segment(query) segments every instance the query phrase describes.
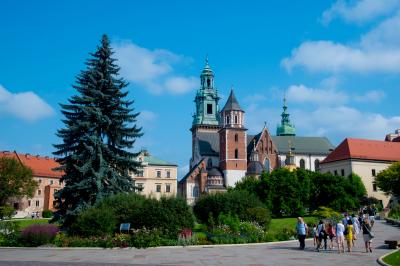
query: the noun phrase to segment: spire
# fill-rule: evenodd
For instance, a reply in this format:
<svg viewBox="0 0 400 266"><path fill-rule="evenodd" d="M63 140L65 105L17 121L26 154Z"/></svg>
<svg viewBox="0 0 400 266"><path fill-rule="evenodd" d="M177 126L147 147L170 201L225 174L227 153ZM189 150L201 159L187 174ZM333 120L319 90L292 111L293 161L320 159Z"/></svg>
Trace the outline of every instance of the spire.
<svg viewBox="0 0 400 266"><path fill-rule="evenodd" d="M287 112L286 93L284 94L283 103L283 111L281 115L281 123L277 128L277 136L295 136L295 128L290 122L289 113Z"/></svg>
<svg viewBox="0 0 400 266"><path fill-rule="evenodd" d="M234 94L233 89L232 87L231 90L231 91L227 101L223 109L222 108L222 112L225 111L232 111L232 110L236 111L240 111L244 112L240 106Z"/></svg>

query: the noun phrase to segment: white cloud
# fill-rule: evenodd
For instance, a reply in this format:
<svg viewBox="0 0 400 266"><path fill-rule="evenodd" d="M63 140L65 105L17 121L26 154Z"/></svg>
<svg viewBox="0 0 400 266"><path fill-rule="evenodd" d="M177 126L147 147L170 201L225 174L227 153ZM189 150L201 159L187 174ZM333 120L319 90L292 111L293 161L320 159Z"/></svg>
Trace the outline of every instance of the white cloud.
<svg viewBox="0 0 400 266"><path fill-rule="evenodd" d="M333 42L328 40L310 41L303 42L300 46L292 50L291 56L283 59L281 63L289 72L296 66L300 66L305 68L310 71L343 72L357 72L361 73L376 72L400 73L400 37L400 11L394 15L384 20L365 34L360 37L359 41L347 44Z"/></svg>
<svg viewBox="0 0 400 266"><path fill-rule="evenodd" d="M320 107L311 112L306 112L302 110L295 110L293 114L297 127L303 130L308 135L316 135L327 136L337 141L340 141L347 137L351 137L377 139L383 139L387 133L393 131L394 128L399 128L400 124L400 116L386 117L378 113L362 112L357 109L345 106L336 106L334 107Z"/></svg>
<svg viewBox="0 0 400 266"><path fill-rule="evenodd" d="M334 89L318 89L310 88L301 84L299 85L293 85L288 88L287 93L287 99L292 102L301 103L311 103L321 105L336 105L341 104L347 102L349 97L346 93L338 91Z"/></svg>
<svg viewBox="0 0 400 266"><path fill-rule="evenodd" d="M51 106L33 92L29 91L20 93L12 93L7 90L0 84L0 115L9 115L31 122L33 122L42 118L48 117L53 115L54 111Z"/></svg>
<svg viewBox="0 0 400 266"><path fill-rule="evenodd" d="M160 49L150 50L128 41L124 41L120 42L117 42L112 45L115 51L115 56L118 60L117 64L121 67L120 73L122 77L131 82L143 87L153 94L159 95L168 92L174 94L182 94L194 89L198 84L194 82L195 78L191 76L187 77L175 73L177 65L184 65L190 62L190 58L180 55L175 54L165 49Z"/></svg>
<svg viewBox="0 0 400 266"><path fill-rule="evenodd" d="M387 15L400 6L400 1L396 0L366 0L350 1L338 0L327 10L323 12L322 17L322 22L326 24L330 23L334 18L339 17L343 19L348 22L363 23L372 20L381 16Z"/></svg>
<svg viewBox="0 0 400 266"><path fill-rule="evenodd" d="M151 111L147 110L142 110L139 115L137 119L138 120L137 122L140 127L143 127L144 130L152 129L155 127L155 123L154 123L157 119L158 115L155 113Z"/></svg>
<svg viewBox="0 0 400 266"><path fill-rule="evenodd" d="M384 92L382 91L374 90L370 90L372 91L368 91L363 95L356 95L355 94L354 99L359 102L372 103L377 103L381 101L386 96Z"/></svg>

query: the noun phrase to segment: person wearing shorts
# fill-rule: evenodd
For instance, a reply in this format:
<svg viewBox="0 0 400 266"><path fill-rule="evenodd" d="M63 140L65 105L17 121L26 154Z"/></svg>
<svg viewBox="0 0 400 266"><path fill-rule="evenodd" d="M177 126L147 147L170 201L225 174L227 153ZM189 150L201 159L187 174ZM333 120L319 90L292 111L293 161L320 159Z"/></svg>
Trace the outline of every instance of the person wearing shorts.
<svg viewBox="0 0 400 266"><path fill-rule="evenodd" d="M371 233L372 226L371 225L368 218L365 218L363 222L362 227L363 237L365 244L366 253L371 252L372 252L371 244L372 240Z"/></svg>
<svg viewBox="0 0 400 266"><path fill-rule="evenodd" d="M343 221L339 221L336 226L336 239L338 247L338 252L341 253L341 252L344 253L344 232L345 228L342 222Z"/></svg>

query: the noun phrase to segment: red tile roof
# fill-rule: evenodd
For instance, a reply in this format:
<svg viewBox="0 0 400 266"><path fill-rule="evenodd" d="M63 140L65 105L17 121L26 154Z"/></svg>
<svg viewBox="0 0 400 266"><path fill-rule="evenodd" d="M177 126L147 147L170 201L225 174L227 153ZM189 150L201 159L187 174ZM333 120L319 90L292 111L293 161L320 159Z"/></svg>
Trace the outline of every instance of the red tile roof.
<svg viewBox="0 0 400 266"><path fill-rule="evenodd" d="M20 154L14 151L15 152L2 151L0 153L0 157L5 157L14 158L20 161L24 165L32 169L34 177L50 177L59 178L63 175L63 171L54 171L53 169L60 166L55 160L54 158L39 156L40 155Z"/></svg>
<svg viewBox="0 0 400 266"><path fill-rule="evenodd" d="M346 138L337 148L328 155L326 159L320 163L325 163L342 160L351 159L363 159L367 160L390 161L400 161L400 142L393 142L374 140L360 139Z"/></svg>

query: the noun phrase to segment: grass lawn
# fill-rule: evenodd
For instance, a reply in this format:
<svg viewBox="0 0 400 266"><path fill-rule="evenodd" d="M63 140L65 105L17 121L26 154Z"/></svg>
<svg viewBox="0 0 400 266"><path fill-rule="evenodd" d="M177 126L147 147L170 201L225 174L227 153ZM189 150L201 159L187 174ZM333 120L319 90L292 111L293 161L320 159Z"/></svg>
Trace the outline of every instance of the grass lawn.
<svg viewBox="0 0 400 266"><path fill-rule="evenodd" d="M19 225L21 230L28 226L32 224L46 224L48 223L50 219L11 219L13 220L0 221L2 222L6 222L10 221L17 222Z"/></svg>
<svg viewBox="0 0 400 266"><path fill-rule="evenodd" d="M400 264L400 251L397 251L397 252L390 254L392 255L386 256L383 260L384 262L390 265L395 266L399 266Z"/></svg>
<svg viewBox="0 0 400 266"><path fill-rule="evenodd" d="M271 232L277 232L282 230L282 228L290 228L294 229L296 227L297 219L298 218L276 218L271 220L271 223L268 231ZM318 218L316 217L304 217L305 222L308 223L316 223L318 222Z"/></svg>

